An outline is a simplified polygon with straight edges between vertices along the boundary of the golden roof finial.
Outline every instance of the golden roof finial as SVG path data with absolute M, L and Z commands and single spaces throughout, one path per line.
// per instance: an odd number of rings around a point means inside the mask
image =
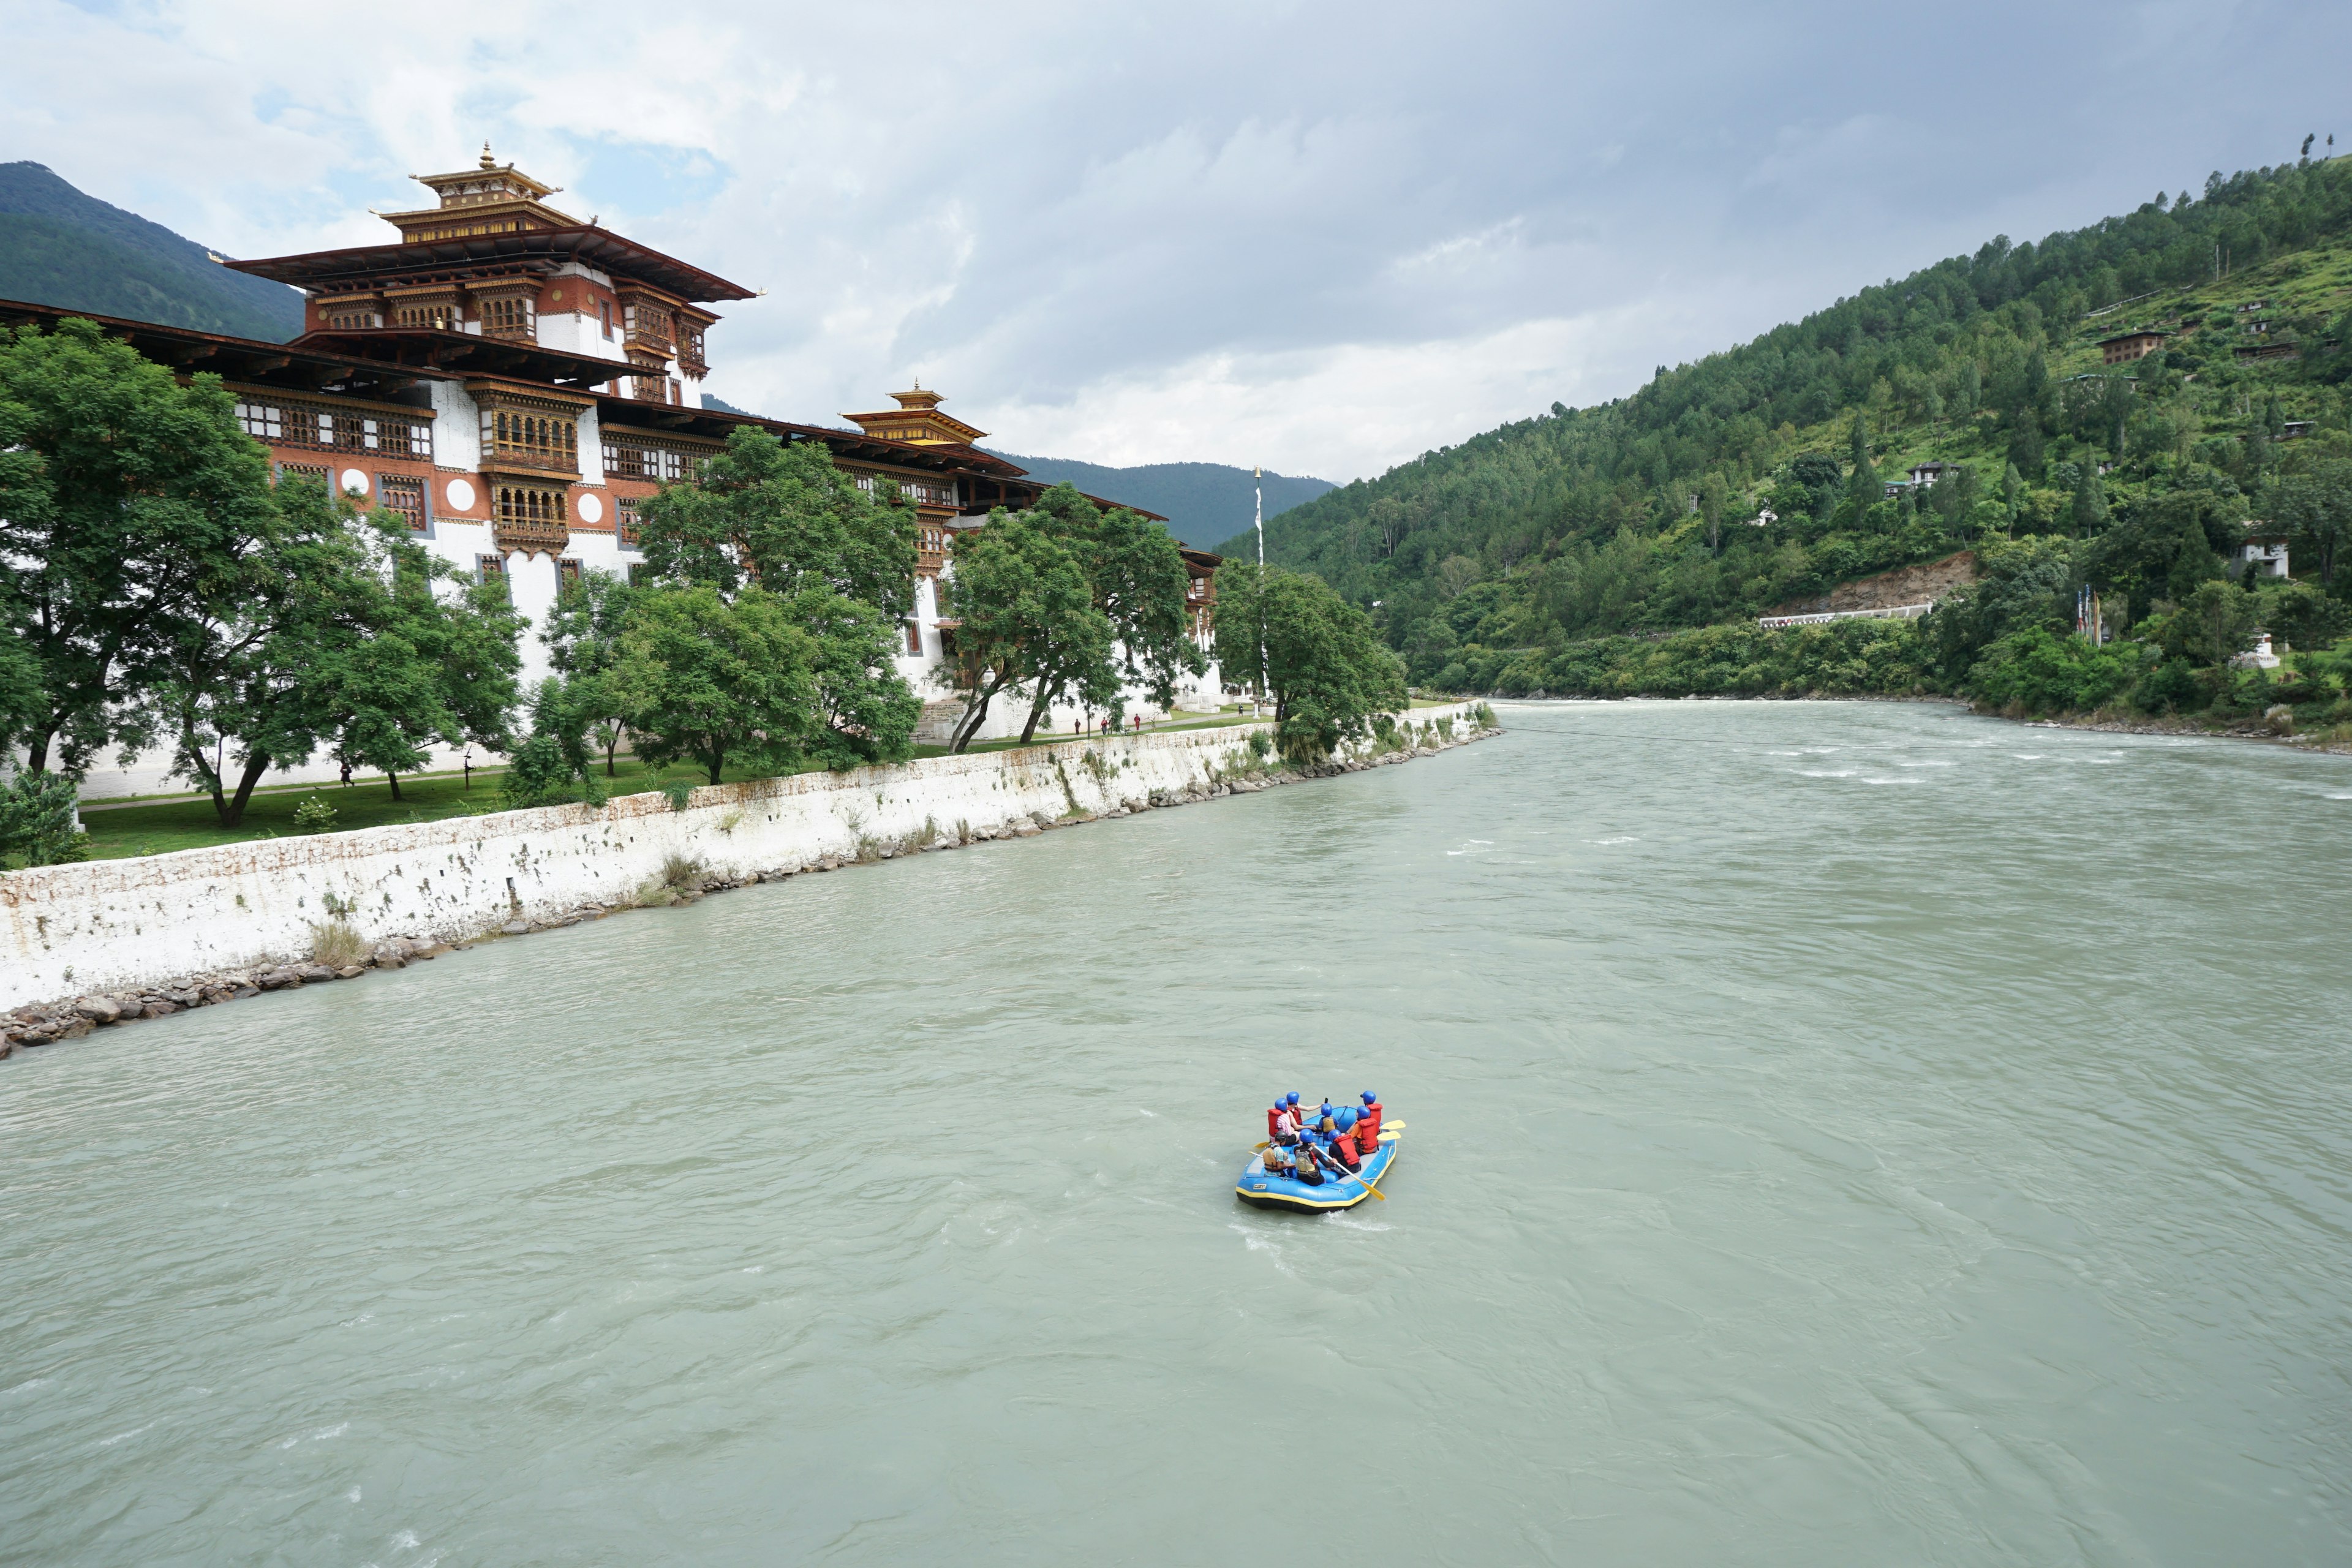
M 488 170 L 497 167 L 491 150 L 489 142 L 485 140 L 479 162 L 480 169 Z

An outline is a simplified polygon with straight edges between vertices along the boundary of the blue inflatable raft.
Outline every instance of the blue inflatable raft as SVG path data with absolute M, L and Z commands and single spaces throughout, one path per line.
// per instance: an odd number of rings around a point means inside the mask
M 1327 1173 L 1322 1185 L 1317 1186 L 1266 1173 L 1262 1154 L 1254 1155 L 1236 1185 L 1239 1198 L 1256 1206 L 1309 1212 L 1321 1212 L 1349 1209 L 1370 1199 L 1369 1186 L 1379 1184 L 1396 1161 L 1404 1125 L 1399 1121 L 1383 1124 L 1376 1152 L 1363 1162 L 1361 1173 L 1335 1177 Z

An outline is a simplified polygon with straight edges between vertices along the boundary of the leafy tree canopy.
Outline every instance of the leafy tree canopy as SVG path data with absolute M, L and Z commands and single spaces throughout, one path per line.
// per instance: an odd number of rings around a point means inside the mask
M 887 480 L 869 490 L 833 462 L 828 447 L 814 440 L 785 446 L 765 430 L 744 426 L 734 431 L 724 452 L 705 463 L 692 482 L 667 484 L 640 506 L 643 548 L 649 569 L 663 579 L 713 584 L 724 594 L 754 584 L 779 598 L 790 598 L 813 583 L 897 618 L 911 610 L 915 554 L 915 510 Z

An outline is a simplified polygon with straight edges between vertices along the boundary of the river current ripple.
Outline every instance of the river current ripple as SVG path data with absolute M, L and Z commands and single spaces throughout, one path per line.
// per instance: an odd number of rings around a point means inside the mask
M 2352 1070 L 2347 1047 L 2352 763 L 2235 743 L 2031 730 L 1928 705 L 1691 703 L 1509 706 L 1505 737 L 1412 765 L 726 897 L 483 948 L 392 974 L 109 1031 L 0 1066 L 0 1563 L 319 1564 L 1233 1562 L 1305 1548 L 1405 1563 L 2340 1563 L 2352 1559 Z M 1409 1132 L 1389 1200 L 1321 1220 L 1244 1211 L 1230 1194 L 1270 1095 L 1378 1090 Z

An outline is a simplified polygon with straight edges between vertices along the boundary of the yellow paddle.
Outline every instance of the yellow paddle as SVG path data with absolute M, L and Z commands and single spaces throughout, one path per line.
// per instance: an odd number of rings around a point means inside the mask
M 1319 1150 L 1315 1150 L 1313 1157 L 1321 1162 L 1328 1162 L 1333 1166 L 1340 1179 L 1354 1181 L 1371 1195 L 1386 1202 L 1386 1194 L 1382 1193 L 1368 1179 L 1359 1173 L 1349 1172 L 1333 1157 L 1324 1153 Z M 1312 1148 L 1311 1144 L 1301 1147 Z

